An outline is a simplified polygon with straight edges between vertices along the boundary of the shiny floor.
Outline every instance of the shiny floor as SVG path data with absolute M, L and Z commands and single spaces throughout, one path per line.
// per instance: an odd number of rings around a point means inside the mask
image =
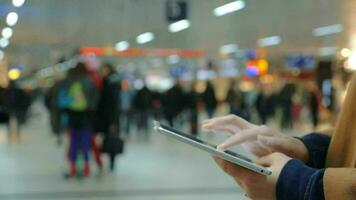
M 74 179 L 66 180 L 63 176 L 66 170 L 65 154 L 66 144 L 58 146 L 54 137 L 50 132 L 46 111 L 41 105 L 34 105 L 33 114 L 26 125 L 22 129 L 21 142 L 9 141 L 6 132 L 6 128 L 1 124 L 0 129 L 0 200 L 13 199 L 77 200 L 92 199 L 111 200 L 115 199 L 126 200 L 184 200 L 196 199 L 213 200 L 229 200 L 246 199 L 241 190 L 233 181 L 217 167 L 208 154 L 164 136 L 152 132 L 148 141 L 134 134 L 126 143 L 125 154 L 119 157 L 115 172 L 111 173 L 106 169 L 102 175 L 98 173 L 95 163 L 92 163 L 92 175 L 85 179 Z M 108 159 L 104 157 L 104 162 Z

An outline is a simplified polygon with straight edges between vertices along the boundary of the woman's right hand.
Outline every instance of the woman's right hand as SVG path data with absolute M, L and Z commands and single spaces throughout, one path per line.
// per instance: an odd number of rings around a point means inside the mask
M 202 125 L 203 130 L 210 131 L 217 133 L 226 132 L 232 135 L 226 140 L 222 144 L 218 145 L 218 149 L 223 151 L 236 144 L 240 144 L 247 150 L 259 157 L 265 156 L 271 153 L 276 152 L 280 152 L 285 154 L 291 157 L 299 159 L 307 163 L 308 157 L 308 151 L 303 142 L 298 139 L 292 137 L 281 133 L 270 128 L 264 125 L 256 125 L 249 122 L 237 116 L 233 115 L 228 115 L 226 116 L 218 117 L 207 120 L 204 121 Z

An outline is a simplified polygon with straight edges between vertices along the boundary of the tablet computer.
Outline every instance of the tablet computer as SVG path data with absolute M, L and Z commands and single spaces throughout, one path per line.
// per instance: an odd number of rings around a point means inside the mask
M 208 152 L 216 156 L 228 161 L 260 174 L 265 175 L 271 175 L 272 173 L 270 170 L 260 165 L 255 164 L 252 160 L 244 156 L 229 150 L 223 151 L 218 151 L 215 144 L 211 144 L 196 137 L 190 134 L 184 133 L 171 127 L 164 125 L 157 121 L 154 121 L 154 130 L 162 134 L 167 135 L 176 139 L 180 141 Z

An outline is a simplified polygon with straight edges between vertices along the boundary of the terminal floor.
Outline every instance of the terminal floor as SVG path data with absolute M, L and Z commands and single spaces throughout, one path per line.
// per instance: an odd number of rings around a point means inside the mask
M 220 170 L 206 153 L 161 135 L 152 132 L 148 141 L 135 135 L 128 140 L 124 155 L 119 157 L 115 172 L 111 173 L 106 170 L 100 176 L 94 163 L 92 163 L 92 175 L 85 179 L 74 179 L 66 180 L 63 176 L 66 170 L 65 155 L 66 144 L 57 147 L 55 138 L 50 133 L 48 119 L 44 109 L 38 106 L 28 123 L 23 128 L 20 142 L 9 141 L 7 136 L 5 127 L 0 127 L 0 200 L 15 199 L 58 200 L 62 199 L 69 200 L 80 200 L 89 199 L 112 200 L 116 199 L 121 200 L 194 200 L 198 199 L 211 200 L 229 200 L 246 199 L 241 189 L 237 187 L 233 180 Z

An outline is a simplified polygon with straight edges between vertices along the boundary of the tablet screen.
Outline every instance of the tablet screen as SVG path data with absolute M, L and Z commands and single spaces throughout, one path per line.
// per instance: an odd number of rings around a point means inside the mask
M 213 148 L 216 149 L 217 145 L 212 144 L 207 142 L 200 139 L 195 136 L 188 134 L 182 132 L 171 127 L 160 124 L 162 125 L 160 125 L 162 128 L 180 135 L 184 137 L 188 138 L 194 141 Z M 244 156 L 238 154 L 232 151 L 228 150 L 224 151 L 224 152 L 230 155 L 244 160 L 250 162 L 252 162 L 252 160 Z

